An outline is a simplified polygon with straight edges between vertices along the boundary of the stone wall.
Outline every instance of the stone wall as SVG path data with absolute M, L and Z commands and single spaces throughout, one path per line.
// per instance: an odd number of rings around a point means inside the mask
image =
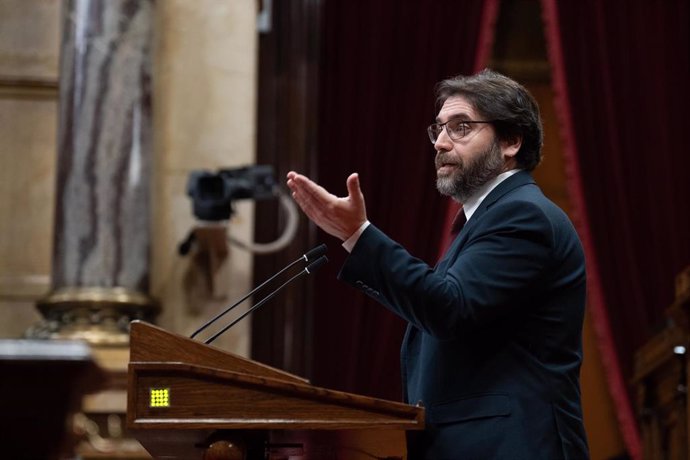
M 208 290 L 204 270 L 189 257 L 178 255 L 177 246 L 195 226 L 186 187 L 188 174 L 191 170 L 226 168 L 255 163 L 256 35 L 257 3 L 249 0 L 156 1 L 154 61 L 154 157 L 152 203 L 152 260 L 150 294 L 161 302 L 163 309 L 157 323 L 175 332 L 187 334 L 226 304 L 251 288 L 252 255 L 230 247 L 229 257 L 214 271 L 212 291 Z M 0 337 L 19 337 L 40 318 L 35 308 L 36 301 L 50 291 L 55 179 L 61 0 L 1 0 L 0 5 Z M 253 204 L 241 201 L 227 229 L 236 238 L 249 241 L 253 233 Z M 246 356 L 249 350 L 250 321 L 244 321 L 217 342 L 218 346 Z

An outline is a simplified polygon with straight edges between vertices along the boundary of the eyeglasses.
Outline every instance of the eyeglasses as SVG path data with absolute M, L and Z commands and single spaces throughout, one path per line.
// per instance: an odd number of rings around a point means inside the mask
M 472 124 L 478 123 L 479 124 L 489 124 L 497 122 L 498 120 L 479 121 L 471 120 L 467 120 L 456 118 L 457 119 L 452 119 L 444 123 L 435 123 L 428 126 L 427 130 L 431 143 L 435 144 L 444 128 L 445 127 L 447 133 L 451 140 L 458 141 L 467 135 L 472 130 Z

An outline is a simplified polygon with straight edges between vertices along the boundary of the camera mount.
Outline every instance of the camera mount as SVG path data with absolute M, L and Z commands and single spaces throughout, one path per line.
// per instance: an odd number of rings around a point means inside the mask
M 281 190 L 275 181 L 273 167 L 269 165 L 254 165 L 230 169 L 220 169 L 216 173 L 204 170 L 192 171 L 189 176 L 187 187 L 187 194 L 191 197 L 193 206 L 193 215 L 204 225 L 217 225 L 221 222 L 230 220 L 235 211 L 233 205 L 234 201 L 245 199 L 263 200 L 268 199 L 279 199 L 282 208 L 287 214 L 287 222 L 281 236 L 271 243 L 253 243 L 239 241 L 228 234 L 227 238 L 228 242 L 240 248 L 255 253 L 268 253 L 275 252 L 284 248 L 291 242 L 295 235 L 298 221 L 298 213 L 295 205 L 291 198 Z M 188 253 L 195 238 L 195 234 L 192 230 L 188 236 L 179 246 L 179 252 L 182 256 Z

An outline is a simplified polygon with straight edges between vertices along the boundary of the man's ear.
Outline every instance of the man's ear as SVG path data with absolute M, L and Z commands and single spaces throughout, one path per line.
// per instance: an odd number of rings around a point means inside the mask
M 508 160 L 515 158 L 522 144 L 522 136 L 517 135 L 503 140 L 502 139 L 499 143 L 502 153 L 505 159 Z

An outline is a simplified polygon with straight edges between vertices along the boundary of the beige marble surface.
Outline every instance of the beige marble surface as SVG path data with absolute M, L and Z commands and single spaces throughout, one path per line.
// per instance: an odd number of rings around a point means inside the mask
M 58 70 L 60 35 L 60 23 L 59 16 L 62 4 L 61 0 L 0 0 L 0 77 L 45 80 L 57 80 Z
M 251 288 L 252 255 L 232 248 L 229 257 L 215 275 L 216 288 L 214 293 L 207 292 L 198 283 L 202 276 L 190 258 L 177 255 L 177 246 L 195 226 L 190 199 L 185 195 L 189 171 L 201 169 L 211 170 L 253 164 L 255 160 L 255 110 L 257 38 L 255 28 L 257 7 L 255 1 L 235 0 L 204 0 L 192 3 L 184 0 L 170 0 L 157 3 L 157 54 L 155 64 L 154 125 L 156 148 L 154 188 L 154 218 L 152 294 L 161 300 L 164 310 L 159 320 L 160 325 L 178 333 L 188 334 Z M 247 356 L 250 342 L 250 322 L 248 318 L 214 342 L 216 346 Z M 253 233 L 253 204 L 240 201 L 235 216 L 228 225 L 228 230 L 237 239 L 250 241 Z
M 254 163 L 257 37 L 255 28 L 257 9 L 256 0 L 165 0 L 156 3 L 156 35 L 154 69 L 154 133 L 155 145 L 153 205 L 151 294 L 161 301 L 163 308 L 158 324 L 175 332 L 187 334 L 250 288 L 253 255 L 231 248 L 229 257 L 216 275 L 216 289 L 211 297 L 201 289 L 192 290 L 183 282 L 194 269 L 189 258 L 177 255 L 177 245 L 195 225 L 186 187 L 188 173 L 193 170 L 235 167 Z M 49 289 L 55 171 L 56 99 L 4 96 L 0 100 L 0 271 L 0 337 L 17 337 L 39 318 L 33 303 Z M 21 79 L 55 80 L 57 76 L 60 0 L 0 0 L 0 75 Z M 248 318 L 216 342 L 216 346 L 245 356 L 249 354 L 250 322 Z M 241 202 L 227 230 L 237 239 L 249 241 L 253 233 L 253 203 Z
M 56 82 L 58 72 L 60 0 L 1 0 L 0 5 L 0 85 L 4 85 L 0 95 L 0 337 L 20 337 L 27 328 L 40 318 L 34 306 L 35 301 L 49 290 L 53 211 L 57 92 L 50 91 L 37 94 L 32 90 L 24 91 L 16 85 L 16 81 L 33 81 Z
M 0 99 L 0 337 L 18 337 L 39 318 L 34 306 L 35 300 L 47 293 L 50 286 L 50 273 L 52 243 L 55 154 L 54 153 L 56 100 L 22 100 Z

